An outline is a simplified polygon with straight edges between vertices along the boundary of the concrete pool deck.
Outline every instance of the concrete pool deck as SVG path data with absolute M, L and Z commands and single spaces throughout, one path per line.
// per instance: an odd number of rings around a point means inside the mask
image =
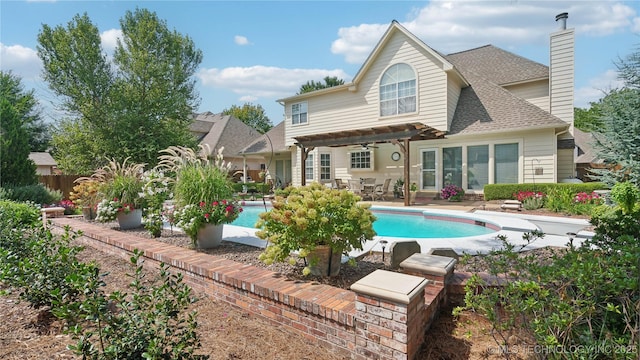
M 577 246 L 586 239 L 591 237 L 593 233 L 583 230 L 591 225 L 587 220 L 556 216 L 543 216 L 524 214 L 513 211 L 496 211 L 486 210 L 486 201 L 469 201 L 454 203 L 434 200 L 434 201 L 408 207 L 398 202 L 370 202 L 374 207 L 385 209 L 401 208 L 411 210 L 423 210 L 432 211 L 449 216 L 471 217 L 478 220 L 497 224 L 502 230 L 490 234 L 470 237 L 437 239 L 439 238 L 419 239 L 384 237 L 379 236 L 363 245 L 363 250 L 350 252 L 350 257 L 356 257 L 369 252 L 383 252 L 380 240 L 387 240 L 384 251 L 388 253 L 392 243 L 402 241 L 417 241 L 421 248 L 421 252 L 426 253 L 432 248 L 451 248 L 459 254 L 466 253 L 470 254 L 485 253 L 502 245 L 497 236 L 504 235 L 512 243 L 519 245 L 527 244 L 522 238 L 523 234 L 537 229 L 545 233 L 544 237 L 536 240 L 528 245 L 527 249 L 539 248 L 548 246 L 561 247 L 566 247 L 571 240 Z M 265 247 L 267 242 L 255 236 L 256 229 L 230 225 L 225 225 L 223 233 L 223 240 L 236 242 L 259 247 Z M 262 201 L 246 201 L 247 205 L 258 206 L 264 205 Z M 571 237 L 566 233 L 575 233 Z

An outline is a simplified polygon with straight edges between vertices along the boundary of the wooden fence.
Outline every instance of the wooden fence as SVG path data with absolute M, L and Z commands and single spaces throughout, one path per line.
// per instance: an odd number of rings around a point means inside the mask
M 39 175 L 39 182 L 53 190 L 60 190 L 63 194 L 63 199 L 68 199 L 69 195 L 75 185 L 74 181 L 78 178 L 86 176 L 87 175 Z M 260 170 L 248 170 L 247 173 L 248 177 L 254 181 L 263 181 L 260 177 Z M 237 182 L 240 178 L 241 174 L 233 174 L 231 174 Z
M 83 175 L 39 175 L 39 182 L 53 190 L 60 190 L 63 194 L 63 199 L 69 199 L 69 194 L 73 189 L 76 184 L 73 182 L 78 178 L 85 176 Z

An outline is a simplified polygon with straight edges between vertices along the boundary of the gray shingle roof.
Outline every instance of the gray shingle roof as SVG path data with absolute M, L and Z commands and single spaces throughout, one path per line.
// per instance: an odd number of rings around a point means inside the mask
M 471 71 L 496 84 L 503 85 L 543 78 L 548 78 L 549 74 L 549 70 L 547 66 L 533 61 L 491 45 L 488 45 L 448 55 L 445 57 L 459 69 L 463 68 L 469 71 Z
M 223 155 L 230 157 L 238 156 L 240 151 L 244 145 L 252 141 L 260 136 L 259 132 L 231 115 L 214 114 L 209 112 L 198 114 L 193 114 L 194 122 L 191 128 L 192 132 L 199 133 L 195 130 L 209 130 L 201 137 L 200 144 L 209 146 L 213 155 L 219 148 L 224 146 Z
M 449 134 L 464 134 L 483 133 L 514 130 L 520 130 L 530 128 L 560 128 L 568 126 L 567 123 L 523 99 L 516 96 L 496 83 L 472 69 L 477 69 L 484 72 L 488 76 L 503 81 L 507 79 L 521 81 L 525 80 L 524 74 L 532 75 L 536 71 L 528 71 L 532 61 L 519 61 L 521 58 L 492 46 L 488 46 L 465 52 L 465 56 L 452 56 L 447 57 L 471 85 L 462 89 L 450 129 Z M 476 66 L 469 62 L 474 51 L 479 51 L 481 59 L 507 60 L 507 65 L 503 66 L 499 63 L 494 63 L 492 67 L 498 69 L 504 69 L 504 73 L 512 71 L 521 76 L 500 75 L 497 71 L 487 71 L 482 65 Z M 521 65 L 521 71 L 514 67 L 517 63 Z M 496 56 L 489 56 L 491 52 L 496 52 Z M 515 56 L 519 60 L 513 62 Z
M 31 152 L 29 155 L 29 159 L 30 159 L 38 166 L 57 166 L 57 163 L 50 154 L 51 153 L 45 152 Z
M 282 121 L 271 129 L 265 134 L 262 135 L 240 151 L 243 154 L 267 154 L 272 152 L 282 152 L 289 151 L 285 145 L 285 123 Z
M 582 163 L 588 164 L 595 163 L 600 163 L 602 162 L 598 157 L 594 148 L 593 147 L 595 140 L 591 133 L 584 132 L 576 128 L 574 130 L 574 135 L 575 143 L 578 148 L 578 155 L 574 161 L 579 164 Z

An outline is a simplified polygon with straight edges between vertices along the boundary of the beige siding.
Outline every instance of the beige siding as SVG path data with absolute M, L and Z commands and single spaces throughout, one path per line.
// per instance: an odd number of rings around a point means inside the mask
M 447 125 L 446 129 L 441 129 L 449 131 L 451 124 L 457 105 L 461 90 L 461 85 L 460 81 L 450 76 L 447 83 L 447 112 L 448 110 L 447 119 Z
M 533 82 L 508 86 L 504 88 L 516 96 L 526 100 L 544 110 L 548 112 L 550 107 L 549 102 L 549 81 L 545 79 Z
M 51 166 L 40 165 L 36 167 L 36 174 L 39 175 L 50 175 L 52 174 L 51 170 Z
M 319 95 L 308 99 L 308 124 L 291 126 L 291 103 L 285 104 L 285 130 L 287 135 L 286 144 L 292 145 L 296 136 L 333 132 L 343 130 L 420 121 L 439 129 L 446 129 L 450 110 L 447 105 L 448 96 L 447 85 L 447 75 L 440 67 L 440 62 L 420 45 L 415 43 L 397 31 L 391 38 L 383 50 L 368 69 L 367 73 L 357 85 L 357 90 L 353 92 L 346 90 Z M 379 81 L 382 74 L 389 66 L 401 62 L 409 64 L 416 71 L 417 81 L 418 100 L 416 113 L 385 117 L 379 117 Z
M 551 183 L 556 182 L 555 161 L 556 163 L 556 144 L 554 130 L 543 131 L 527 133 L 524 137 L 524 156 L 523 181 L 526 183 Z M 538 174 L 535 173 L 538 169 Z
M 550 109 L 552 114 L 567 122 L 572 126 L 573 122 L 574 100 L 573 96 L 574 80 L 574 30 L 570 29 L 557 32 L 551 35 L 550 77 Z
M 575 166 L 574 159 L 574 151 L 571 149 L 559 149 L 558 152 L 558 176 L 557 181 L 560 182 L 565 179 L 575 178 L 576 176 Z

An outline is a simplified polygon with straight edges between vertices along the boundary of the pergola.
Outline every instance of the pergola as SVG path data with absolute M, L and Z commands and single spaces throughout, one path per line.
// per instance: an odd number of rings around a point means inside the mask
M 439 130 L 419 122 L 409 123 L 340 131 L 328 133 L 294 137 L 296 144 L 300 149 L 301 157 L 301 184 L 305 186 L 306 170 L 304 165 L 309 152 L 318 147 L 338 147 L 354 145 L 366 145 L 380 143 L 390 143 L 396 145 L 400 148 L 404 161 L 404 188 L 405 194 L 409 194 L 409 170 L 410 164 L 409 153 L 411 141 L 439 139 L 444 138 L 445 132 Z M 404 202 L 405 207 L 409 205 L 409 197 L 405 195 Z

